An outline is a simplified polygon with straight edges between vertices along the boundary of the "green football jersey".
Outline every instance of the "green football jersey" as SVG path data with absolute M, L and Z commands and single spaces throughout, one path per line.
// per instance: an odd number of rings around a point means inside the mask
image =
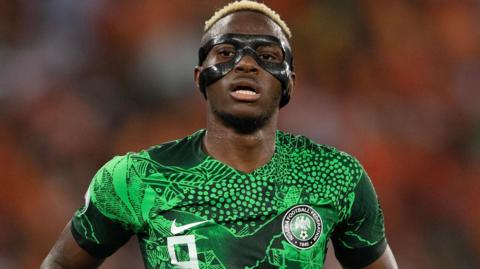
M 80 246 L 92 255 L 98 257 L 109 256 L 135 234 L 138 238 L 146 268 L 205 268 L 225 269 L 248 268 L 323 268 L 328 240 L 332 240 L 337 258 L 346 266 L 360 267 L 369 264 L 380 256 L 386 248 L 386 244 L 382 212 L 370 180 L 357 160 L 345 153 L 330 147 L 319 145 L 304 137 L 291 135 L 277 130 L 275 153 L 269 162 L 250 173 L 241 172 L 202 152 L 202 139 L 206 130 L 201 130 L 188 137 L 151 148 L 147 150 L 115 157 L 99 170 L 92 181 L 86 195 L 86 204 L 74 214 L 71 227 L 72 234 Z

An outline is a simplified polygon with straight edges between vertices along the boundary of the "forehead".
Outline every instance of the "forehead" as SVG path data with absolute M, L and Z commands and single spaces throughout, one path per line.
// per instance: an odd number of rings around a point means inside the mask
M 269 35 L 274 36 L 285 42 L 287 45 L 289 43 L 282 30 L 275 22 L 265 15 L 261 13 L 253 11 L 240 11 L 228 15 L 216 22 L 208 32 L 206 32 L 202 38 L 202 44 L 214 37 L 224 34 L 231 33 L 261 35 Z

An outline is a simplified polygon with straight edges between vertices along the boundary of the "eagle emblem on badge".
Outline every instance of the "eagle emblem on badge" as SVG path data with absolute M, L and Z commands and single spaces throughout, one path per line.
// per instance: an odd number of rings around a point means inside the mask
M 298 205 L 289 209 L 284 215 L 282 223 L 282 230 L 285 237 L 290 244 L 300 249 L 307 249 L 312 247 L 318 240 L 322 233 L 323 223 L 320 214 L 313 208 L 307 205 Z

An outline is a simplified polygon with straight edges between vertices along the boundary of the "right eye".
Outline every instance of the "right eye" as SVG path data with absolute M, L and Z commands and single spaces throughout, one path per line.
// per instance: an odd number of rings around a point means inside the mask
M 220 44 L 215 47 L 214 48 L 214 52 L 218 60 L 228 60 L 234 57 L 236 51 L 234 46 L 230 44 Z
M 229 58 L 233 57 L 235 53 L 233 49 L 225 48 L 221 49 L 219 49 L 217 53 L 220 56 L 224 58 Z

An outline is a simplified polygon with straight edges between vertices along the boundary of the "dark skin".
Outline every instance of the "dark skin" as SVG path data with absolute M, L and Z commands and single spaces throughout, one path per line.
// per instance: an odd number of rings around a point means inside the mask
M 73 237 L 70 231 L 70 221 L 61 233 L 59 238 L 45 259 L 40 267 L 42 269 L 90 269 L 98 268 L 105 259 L 98 259 L 92 256 L 80 247 L 79 246 Z
M 245 56 L 226 76 L 211 85 L 207 89 L 207 132 L 204 138 L 203 145 L 204 151 L 218 160 L 240 171 L 251 172 L 267 163 L 272 157 L 275 151 L 275 134 L 277 127 L 281 86 L 278 80 L 259 66 L 251 56 Z M 271 35 L 288 42 L 280 27 L 267 17 L 259 13 L 246 11 L 241 11 L 227 16 L 218 21 L 202 38 L 202 44 L 214 36 L 226 33 L 255 34 Z M 63 269 L 98 268 L 104 260 L 95 258 L 78 246 L 70 231 L 70 224 L 69 222 L 41 266 L 42 269 Z M 218 111 L 241 117 L 255 117 L 268 116 L 268 121 L 260 128 L 248 134 L 239 133 L 233 128 L 225 125 L 218 115 Z M 259 95 L 255 100 L 247 100 L 237 99 L 232 96 L 232 87 L 239 84 L 254 85 Z M 383 255 L 364 269 L 393 269 L 398 268 L 391 250 L 388 246 Z M 221 61 L 227 54 L 212 49 L 203 64 L 195 68 L 194 76 L 198 86 L 199 73 L 205 67 Z M 295 74 L 293 74 L 290 81 L 290 86 L 293 91 Z
M 207 133 L 204 138 L 204 150 L 218 160 L 238 170 L 249 173 L 267 163 L 271 158 L 275 150 L 275 133 L 277 126 L 281 88 L 280 82 L 268 72 L 259 67 L 253 58 L 246 56 L 226 76 L 209 86 L 207 90 Z M 220 19 L 201 40 L 208 40 L 215 36 L 227 33 L 252 34 L 259 34 L 272 35 L 287 41 L 280 27 L 264 15 L 252 12 L 238 12 Z M 239 134 L 232 128 L 226 127 L 216 114 L 215 109 L 241 117 L 259 117 L 268 113 L 271 119 L 261 128 L 250 134 Z M 232 85 L 246 81 L 255 85 L 260 98 L 254 102 L 246 102 L 238 101 L 231 97 Z M 195 69 L 195 79 L 198 86 L 198 78 L 202 68 L 222 61 L 222 55 L 213 48 L 208 55 L 203 64 Z M 294 84 L 294 74 L 290 82 L 292 89 Z

